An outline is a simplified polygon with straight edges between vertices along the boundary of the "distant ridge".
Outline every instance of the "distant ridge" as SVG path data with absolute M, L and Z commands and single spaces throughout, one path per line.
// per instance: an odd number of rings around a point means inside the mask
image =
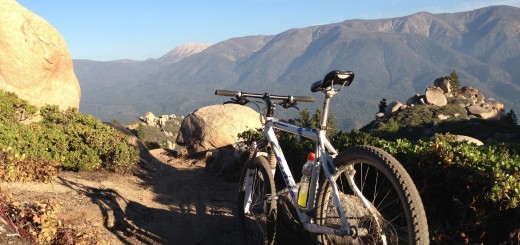
M 121 121 L 135 120 L 146 112 L 152 111 L 156 114 L 186 114 L 201 106 L 223 102 L 223 98 L 213 96 L 214 89 L 222 89 L 283 94 L 320 96 L 310 93 L 309 88 L 311 83 L 322 78 L 325 73 L 331 70 L 352 70 L 357 75 L 354 83 L 334 99 L 332 111 L 341 129 L 359 128 L 374 118 L 372 113 L 381 99 L 396 100 L 406 100 L 410 94 L 423 93 L 425 87 L 437 78 L 448 75 L 455 68 L 462 84 L 479 88 L 483 93 L 504 103 L 507 110 L 520 111 L 520 19 L 520 8 L 506 6 L 494 6 L 466 12 L 443 14 L 420 13 L 404 17 L 375 20 L 349 20 L 337 23 L 288 30 L 279 34 L 270 36 L 251 36 L 234 38 L 208 46 L 196 52 L 174 50 L 160 58 L 134 63 L 75 61 L 75 70 L 82 89 L 81 111 L 94 115 L 103 120 L 117 119 Z M 318 102 L 312 105 L 302 104 L 301 108 L 314 109 L 322 105 Z
M 207 43 L 186 43 L 176 47 L 171 51 L 164 55 L 158 59 L 161 62 L 168 63 L 172 63 L 177 62 L 181 60 L 194 54 L 200 53 L 201 52 L 212 45 L 213 44 Z

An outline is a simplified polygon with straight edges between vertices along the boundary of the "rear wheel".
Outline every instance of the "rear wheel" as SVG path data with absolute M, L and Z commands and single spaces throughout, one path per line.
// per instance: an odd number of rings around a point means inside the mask
M 241 244 L 274 244 L 276 232 L 276 224 L 277 212 L 275 187 L 273 177 L 267 159 L 263 156 L 259 156 L 252 160 L 250 160 L 245 164 L 239 181 L 240 185 L 238 200 L 238 210 L 237 214 L 238 220 L 238 230 Z
M 348 220 L 359 231 L 367 232 L 367 236 L 347 237 L 320 234 L 316 236 L 321 244 L 429 244 L 429 238 L 427 222 L 422 202 L 412 179 L 398 161 L 389 154 L 378 148 L 367 146 L 356 146 L 346 150 L 334 160 L 338 170 L 334 176 L 334 180 L 338 187 L 340 199 Z M 341 222 L 333 198 L 331 185 L 326 180 L 320 187 L 316 217 L 317 224 L 333 227 L 340 227 Z

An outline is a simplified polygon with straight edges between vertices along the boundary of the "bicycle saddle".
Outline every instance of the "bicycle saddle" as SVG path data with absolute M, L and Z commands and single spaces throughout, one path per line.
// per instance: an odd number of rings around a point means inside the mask
M 343 71 L 335 70 L 330 72 L 325 76 L 323 80 L 313 83 L 311 87 L 311 92 L 315 92 L 322 91 L 326 88 L 336 85 L 349 86 L 353 80 L 354 78 L 354 73 L 351 71 Z

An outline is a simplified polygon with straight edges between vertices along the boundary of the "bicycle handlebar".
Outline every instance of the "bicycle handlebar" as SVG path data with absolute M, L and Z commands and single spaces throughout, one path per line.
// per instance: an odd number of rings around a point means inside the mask
M 239 97 L 238 91 L 221 90 L 215 90 L 215 95 L 222 96 L 236 96 L 238 95 Z
M 286 100 L 292 102 L 313 102 L 315 101 L 314 97 L 306 96 L 293 96 L 287 95 L 289 96 L 274 95 L 255 93 L 242 92 L 238 91 L 220 90 L 215 90 L 215 95 L 222 96 L 234 96 L 238 98 L 257 98 L 262 99 L 266 96 L 267 96 L 272 100 Z

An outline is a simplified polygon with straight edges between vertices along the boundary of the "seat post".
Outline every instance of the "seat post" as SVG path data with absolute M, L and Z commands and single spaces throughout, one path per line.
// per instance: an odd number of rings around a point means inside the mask
M 325 91 L 325 98 L 323 106 L 323 110 L 320 127 L 320 130 L 324 130 L 327 129 L 327 121 L 329 112 L 330 102 L 331 98 L 337 93 L 334 89 L 329 90 Z

